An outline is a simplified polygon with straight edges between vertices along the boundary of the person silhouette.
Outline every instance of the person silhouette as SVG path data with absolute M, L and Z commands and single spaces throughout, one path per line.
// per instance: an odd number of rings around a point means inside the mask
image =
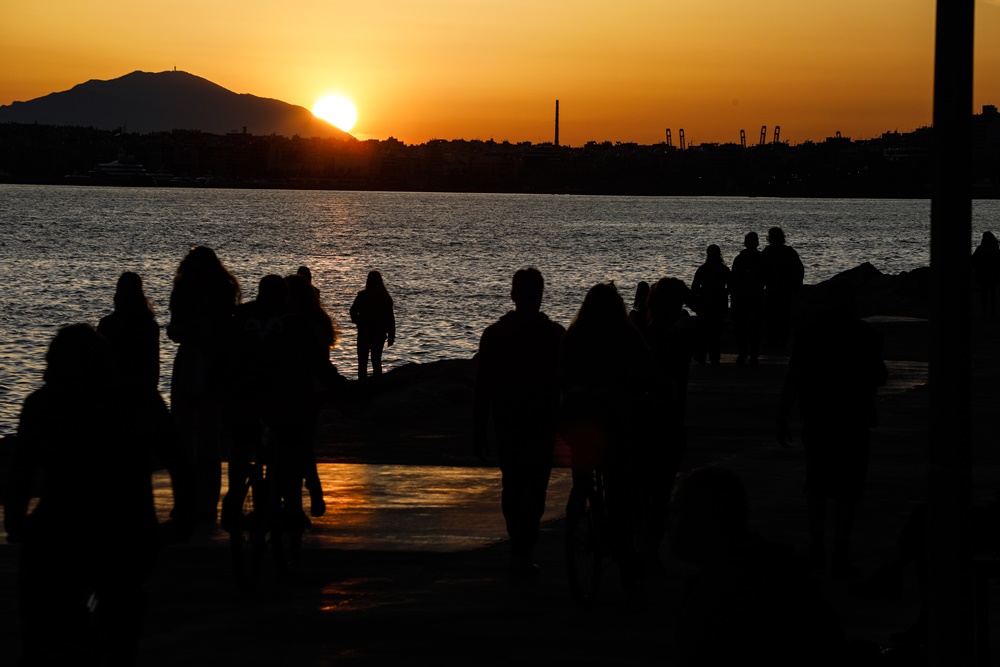
M 836 577 L 851 576 L 857 573 L 848 556 L 857 505 L 863 492 L 868 465 L 870 442 L 869 429 L 877 423 L 874 400 L 877 388 L 886 382 L 887 372 L 882 356 L 882 337 L 877 331 L 854 315 L 854 288 L 846 279 L 835 279 L 826 284 L 829 308 L 798 332 L 788 366 L 777 423 L 777 438 L 782 446 L 788 447 L 788 419 L 793 405 L 797 400 L 802 419 L 802 435 L 806 467 L 805 491 L 809 526 L 809 559 L 818 570 L 826 566 L 825 535 L 828 499 L 834 502 L 834 548 L 831 572 Z
M 718 245 L 713 244 L 708 246 L 706 253 L 706 261 L 696 271 L 691 287 L 692 297 L 696 306 L 696 310 L 701 337 L 701 342 L 697 354 L 698 360 L 703 361 L 706 353 L 711 365 L 719 365 L 721 355 L 721 342 L 725 319 L 728 310 L 730 271 L 723 261 L 721 251 Z
M 313 276 L 311 270 L 308 266 L 302 265 L 296 270 L 296 274 L 303 277 L 313 288 L 316 294 L 317 298 L 320 298 L 320 292 L 313 282 Z
M 997 313 L 997 286 L 1000 282 L 1000 244 L 992 232 L 986 231 L 982 236 L 980 244 L 975 250 L 972 257 L 973 273 L 979 288 L 983 316 L 994 317 Z
M 768 345 L 780 351 L 784 350 L 787 342 L 791 324 L 791 311 L 794 298 L 803 283 L 804 267 L 796 251 L 786 244 L 785 234 L 780 227 L 771 227 L 768 232 L 768 245 L 761 253 L 764 272 L 765 297 L 764 306 L 765 327 Z
M 269 274 L 259 280 L 256 299 L 237 305 L 232 320 L 231 340 L 228 347 L 231 357 L 229 368 L 231 389 L 227 395 L 227 421 L 232 438 L 228 461 L 228 490 L 240 489 L 249 472 L 249 465 L 255 453 L 260 453 L 266 428 L 273 419 L 288 388 L 285 381 L 288 364 L 284 354 L 285 342 L 285 316 L 287 312 L 287 285 L 281 275 Z M 227 493 L 223 500 L 221 523 L 224 530 L 229 531 L 236 525 L 235 520 L 242 510 L 242 499 Z
M 690 298 L 690 290 L 680 279 L 664 277 L 655 283 L 650 292 L 648 302 L 650 322 L 645 337 L 657 371 L 660 388 L 655 394 L 657 402 L 649 414 L 639 416 L 638 421 L 648 429 L 646 434 L 637 440 L 637 445 L 645 448 L 639 456 L 642 460 L 643 488 L 648 503 L 647 516 L 649 527 L 645 535 L 647 552 L 655 567 L 656 555 L 665 535 L 673 485 L 686 449 L 687 438 L 685 422 L 689 374 L 693 351 L 696 345 L 697 331 L 682 305 Z
M 326 507 L 316 462 L 314 444 L 321 403 L 336 381 L 336 371 L 330 361 L 330 350 L 337 345 L 338 335 L 333 320 L 323 307 L 316 292 L 308 281 L 300 275 L 294 274 L 285 278 L 288 290 L 288 325 L 295 376 L 286 389 L 289 398 L 287 419 L 283 429 L 294 452 L 290 460 L 296 462 L 301 474 L 288 491 L 289 497 L 301 499 L 301 485 L 300 480 L 304 479 L 311 498 L 310 512 L 314 517 L 323 516 Z
M 756 232 L 748 232 L 744 239 L 744 249 L 733 260 L 731 272 L 730 287 L 732 315 L 738 349 L 737 364 L 749 362 L 752 366 L 758 363 L 763 317 L 765 287 L 764 278 L 763 255 L 758 249 L 759 239 Z
M 183 465 L 196 472 L 186 477 L 196 480 L 195 505 L 191 510 L 198 520 L 212 523 L 216 521 L 221 485 L 221 432 L 224 402 L 227 390 L 230 333 L 233 312 L 242 299 L 238 281 L 222 263 L 212 249 L 199 245 L 191 249 L 181 262 L 176 273 L 170 299 L 171 320 L 167 328 L 169 338 L 179 344 L 171 380 L 171 413 L 176 424 Z
M 97 329 L 110 343 L 121 375 L 134 380 L 153 390 L 158 389 L 160 372 L 159 347 L 160 331 L 152 308 L 143 291 L 142 279 L 138 274 L 126 271 L 119 276 L 114 297 L 114 310 L 100 320 Z
M 615 542 L 622 550 L 619 563 L 625 587 L 633 587 L 642 575 L 639 547 L 629 536 L 638 533 L 639 494 L 633 492 L 641 476 L 639 455 L 647 446 L 635 442 L 649 431 L 634 415 L 646 416 L 650 394 L 656 390 L 656 378 L 649 350 L 638 331 L 630 324 L 623 300 L 613 282 L 596 284 L 588 292 L 575 318 L 568 328 L 560 346 L 559 367 L 561 398 L 560 428 L 562 437 L 569 446 L 574 487 L 583 489 L 592 487 L 595 469 L 603 474 L 607 504 Z M 570 503 L 583 501 L 583 495 L 571 493 Z
M 847 642 L 841 623 L 818 583 L 790 546 L 769 540 L 750 530 L 747 490 L 737 473 L 718 465 L 692 470 L 677 481 L 671 514 L 670 539 L 671 555 L 699 568 L 684 584 L 675 632 L 676 664 L 685 666 L 704 665 L 764 664 L 788 667 L 806 664 L 828 666 L 847 664 Z
M 21 544 L 18 571 L 18 590 L 24 664 L 132 664 L 143 619 L 143 583 L 151 571 L 161 536 L 154 503 L 151 470 L 165 465 L 176 483 L 171 419 L 159 393 L 145 384 L 121 381 L 109 342 L 89 324 L 76 324 L 61 328 L 48 347 L 44 386 L 26 397 L 20 417 L 8 487 L 4 500 L 4 521 L 8 541 Z M 38 502 L 29 514 L 29 501 L 37 490 Z
M 629 321 L 643 334 L 648 324 L 648 314 L 647 301 L 651 288 L 649 283 L 645 281 L 640 281 L 637 285 L 632 308 L 629 312 Z
M 382 372 L 381 359 L 384 345 L 393 346 L 395 338 L 395 319 L 393 309 L 393 301 L 386 288 L 380 271 L 372 271 L 368 272 L 365 289 L 359 292 L 350 309 L 350 320 L 357 325 L 358 332 L 357 337 L 358 369 L 359 379 L 363 380 L 367 378 L 368 359 L 371 359 L 373 376 L 380 376 Z
M 532 575 L 539 569 L 531 558 L 537 541 L 553 461 L 558 407 L 558 348 L 565 330 L 540 310 L 544 287 L 543 275 L 536 268 L 524 268 L 514 273 L 510 295 L 515 308 L 485 329 L 480 340 L 474 402 L 474 444 L 478 456 L 485 460 L 489 447 L 489 422 L 493 424 L 502 478 L 501 506 L 510 540 L 510 572 L 516 575 Z

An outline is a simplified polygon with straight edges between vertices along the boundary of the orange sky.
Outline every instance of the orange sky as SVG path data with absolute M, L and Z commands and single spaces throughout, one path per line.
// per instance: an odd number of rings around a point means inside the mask
M 737 142 L 741 128 L 754 143 L 762 125 L 781 125 L 781 139 L 794 143 L 841 134 L 860 140 L 891 130 L 907 131 L 931 123 L 935 0 L 670 0 L 543 0 L 386 0 L 350 3 L 310 0 L 292 2 L 173 0 L 169 3 L 5 0 L 0 10 L 0 105 L 31 99 L 93 79 L 112 79 L 133 71 L 185 70 L 237 92 L 279 99 L 310 108 L 323 93 L 341 92 L 359 107 L 354 136 L 419 143 L 432 139 L 486 139 L 541 142 L 553 139 L 554 100 L 560 99 L 562 144 L 579 145 L 591 140 L 655 143 L 684 127 L 688 143 Z M 1000 0 L 977 0 L 975 112 L 984 104 L 1000 104 Z

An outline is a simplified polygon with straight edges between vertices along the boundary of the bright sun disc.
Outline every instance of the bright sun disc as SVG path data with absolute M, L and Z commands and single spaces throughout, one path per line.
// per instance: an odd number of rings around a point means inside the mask
M 351 101 L 341 96 L 326 96 L 317 101 L 312 110 L 313 115 L 329 122 L 340 129 L 346 132 L 350 131 L 357 119 L 357 110 Z

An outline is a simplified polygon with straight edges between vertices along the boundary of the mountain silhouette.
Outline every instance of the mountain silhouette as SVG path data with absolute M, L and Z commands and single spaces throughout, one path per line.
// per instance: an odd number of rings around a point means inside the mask
M 75 86 L 70 90 L 54 93 L 29 101 L 0 106 L 0 122 L 82 126 L 108 130 L 122 128 L 126 131 L 144 133 L 182 129 L 217 134 L 246 131 L 251 134 L 354 139 L 351 135 L 316 117 L 308 109 L 278 100 L 236 93 L 205 79 L 186 72 L 174 70 L 156 73 L 136 71 L 113 80 L 92 80 Z

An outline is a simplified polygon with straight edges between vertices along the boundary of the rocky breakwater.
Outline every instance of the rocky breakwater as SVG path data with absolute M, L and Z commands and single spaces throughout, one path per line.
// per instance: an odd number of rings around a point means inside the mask
M 929 344 L 930 268 L 924 267 L 894 275 L 884 274 L 867 262 L 819 283 L 802 287 L 797 298 L 794 319 L 798 325 L 805 322 L 828 305 L 832 281 L 845 280 L 853 286 L 856 297 L 855 312 L 882 332 L 884 339 L 884 355 L 887 360 L 904 360 L 926 362 Z
M 340 389 L 326 404 L 321 414 L 316 454 L 323 460 L 338 462 L 417 463 L 428 465 L 479 465 L 478 459 L 474 456 L 471 439 L 476 367 L 475 359 L 452 359 L 425 363 L 411 363 L 391 370 L 380 377 L 363 381 L 344 380 Z
M 322 414 L 318 453 L 323 460 L 349 462 L 415 463 L 450 465 L 480 465 L 472 451 L 471 435 L 476 366 L 475 359 L 453 359 L 420 364 L 408 364 L 366 381 L 344 380 L 342 391 L 326 405 Z M 929 269 L 922 268 L 892 276 L 882 273 L 870 263 L 865 263 L 835 276 L 855 286 L 858 315 L 870 319 L 886 335 L 886 358 L 926 360 L 926 352 L 929 282 Z M 796 307 L 796 320 L 801 323 L 824 306 L 831 280 L 802 287 Z M 731 346 L 735 343 L 730 335 L 724 342 Z

